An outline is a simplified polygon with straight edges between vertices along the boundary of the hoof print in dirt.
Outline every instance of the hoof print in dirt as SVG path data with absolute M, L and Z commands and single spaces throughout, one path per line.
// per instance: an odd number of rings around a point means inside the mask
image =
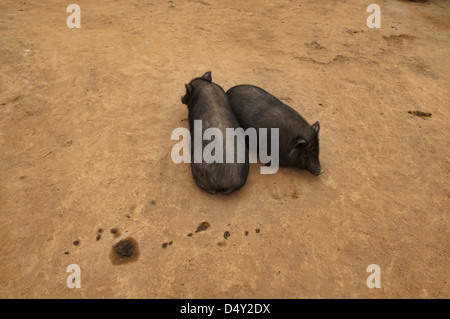
M 162 244 L 162 248 L 167 248 L 167 247 L 172 245 L 173 243 L 173 241 L 169 241 L 171 242 L 167 242 Z
M 110 230 L 111 234 L 113 234 L 113 236 L 117 238 L 118 237 L 122 234 L 120 233 L 119 229 L 115 228 L 114 228 Z
M 101 238 L 101 234 L 103 233 L 103 229 L 99 228 L 97 231 L 96 241 L 99 241 Z

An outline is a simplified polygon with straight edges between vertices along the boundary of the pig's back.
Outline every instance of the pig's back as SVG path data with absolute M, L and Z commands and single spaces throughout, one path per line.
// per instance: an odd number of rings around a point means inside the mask
M 234 113 L 241 126 L 245 129 L 250 127 L 259 128 L 265 128 L 291 126 L 302 120 L 301 116 L 293 109 L 282 102 L 274 96 L 262 89 L 252 85 L 239 85 L 230 89 L 227 93 Z
M 246 152 L 246 159 L 245 163 L 226 163 L 226 128 L 239 128 L 239 124 L 234 115 L 228 98 L 224 91 L 218 86 L 214 84 L 203 85 L 189 114 L 189 119 L 191 130 L 191 137 L 194 124 L 194 120 L 202 120 L 202 135 L 205 130 L 209 128 L 217 128 L 222 132 L 223 140 L 223 163 L 196 163 L 192 159 L 191 168 L 194 179 L 199 187 L 209 192 L 213 192 L 217 191 L 227 193 L 240 189 L 245 184 L 249 170 L 248 161 L 248 155 Z M 202 149 L 212 141 L 202 139 Z M 194 146 L 191 142 L 192 154 L 194 153 Z
M 191 125 L 193 125 L 193 120 L 202 120 L 203 130 L 213 127 L 218 128 L 223 132 L 225 132 L 226 128 L 235 128 L 239 126 L 239 124 L 234 115 L 228 98 L 224 91 L 218 86 L 214 84 L 210 84 L 202 87 L 197 97 L 197 100 L 193 108 L 189 114 Z

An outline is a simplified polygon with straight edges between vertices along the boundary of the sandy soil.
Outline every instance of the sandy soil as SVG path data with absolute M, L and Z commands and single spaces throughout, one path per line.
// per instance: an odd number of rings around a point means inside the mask
M 0 256 L 0 298 L 338 298 L 450 298 L 450 283 L 448 269 L 450 254 L 449 207 L 450 201 L 449 97 L 450 81 L 450 1 L 434 0 L 422 4 L 396 0 L 378 0 L 381 10 L 381 29 L 369 29 L 366 25 L 368 3 L 357 1 L 266 1 L 206 0 L 184 1 L 75 1 L 81 8 L 81 29 L 68 29 L 66 6 L 59 1 L 0 0 Z M 211 69 L 213 80 L 225 89 L 248 82 L 266 89 L 300 112 L 311 123 L 320 120 L 321 161 L 325 173 L 319 177 L 291 168 L 282 168 L 274 175 L 259 175 L 259 164 L 252 164 L 246 186 L 232 195 L 210 195 L 196 187 L 188 164 L 173 164 L 170 155 L 174 142 L 170 138 L 173 129 L 187 126 L 187 109 L 180 101 L 185 83 Z M 119 264 L 110 258 L 113 245 L 130 236 L 138 243 L 140 253 L 133 262 Z M 366 267 L 377 263 L 381 269 L 381 289 L 368 289 Z M 81 269 L 81 289 L 66 287 L 68 264 L 78 264 Z M 426 119 L 407 113 L 415 110 L 433 113 Z M 195 232 L 203 221 L 209 224 L 203 231 Z

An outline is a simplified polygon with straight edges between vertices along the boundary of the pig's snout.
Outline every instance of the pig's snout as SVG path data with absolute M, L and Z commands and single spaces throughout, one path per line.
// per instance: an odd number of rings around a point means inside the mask
M 324 172 L 322 168 L 320 167 L 312 171 L 310 171 L 313 175 L 317 176 L 323 173 Z

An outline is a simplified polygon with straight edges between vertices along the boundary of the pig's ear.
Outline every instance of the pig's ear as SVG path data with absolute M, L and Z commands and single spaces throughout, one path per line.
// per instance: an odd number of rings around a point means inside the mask
M 301 138 L 297 140 L 295 144 L 294 148 L 303 148 L 306 144 L 307 143 L 306 140 L 305 140 Z
M 202 77 L 202 79 L 203 79 L 211 83 L 212 82 L 211 71 L 209 71 L 205 73 Z
M 313 130 L 317 133 L 318 133 L 320 129 L 320 125 L 318 121 L 317 121 L 311 126 Z
M 188 84 L 185 84 L 186 90 L 187 93 L 191 95 L 193 91 L 193 89 L 192 85 Z

